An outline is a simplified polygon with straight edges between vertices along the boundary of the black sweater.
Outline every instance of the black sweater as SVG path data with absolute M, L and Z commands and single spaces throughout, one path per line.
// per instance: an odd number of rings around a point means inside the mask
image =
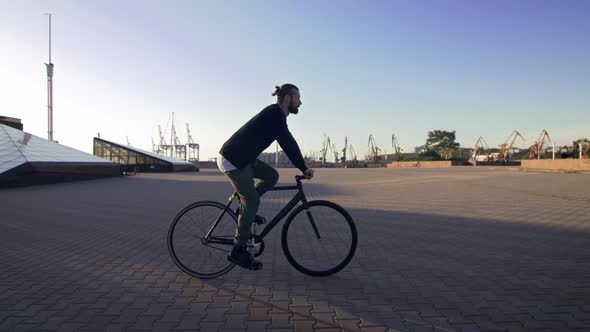
M 278 104 L 272 104 L 262 110 L 245 124 L 224 143 L 219 152 L 222 155 L 235 166 L 240 169 L 255 161 L 258 156 L 276 140 L 294 165 L 303 172 L 307 169 L 299 147 L 288 128 L 285 116 Z

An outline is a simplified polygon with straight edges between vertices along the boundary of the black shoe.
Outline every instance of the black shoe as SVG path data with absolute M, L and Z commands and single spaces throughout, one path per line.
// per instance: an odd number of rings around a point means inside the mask
M 264 217 L 257 215 L 256 215 L 253 222 L 258 225 L 262 225 L 266 223 L 266 219 Z
M 262 269 L 262 263 L 253 259 L 252 255 L 248 251 L 245 246 L 234 246 L 231 253 L 226 257 L 229 261 L 243 268 L 250 270 L 258 270 Z

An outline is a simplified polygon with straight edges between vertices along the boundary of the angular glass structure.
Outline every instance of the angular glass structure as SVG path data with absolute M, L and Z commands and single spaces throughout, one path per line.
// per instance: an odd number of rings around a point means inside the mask
M 120 176 L 120 166 L 113 162 L 30 134 L 8 126 L 0 124 L 0 187 L 9 187 L 61 182 L 113 176 Z
M 167 172 L 190 171 L 198 171 L 199 169 L 194 163 L 175 159 L 132 147 L 122 145 L 99 138 L 95 137 L 93 143 L 93 155 L 110 160 L 119 164 L 126 168 L 130 169 L 136 167 L 138 168 L 139 172 Z

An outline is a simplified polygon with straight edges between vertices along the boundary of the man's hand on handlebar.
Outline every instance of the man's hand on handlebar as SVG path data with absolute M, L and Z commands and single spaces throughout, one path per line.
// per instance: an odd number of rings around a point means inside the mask
M 304 172 L 303 173 L 303 177 L 304 175 L 306 179 L 309 180 L 312 178 L 313 178 L 314 174 L 314 170 L 310 168 L 309 168 Z

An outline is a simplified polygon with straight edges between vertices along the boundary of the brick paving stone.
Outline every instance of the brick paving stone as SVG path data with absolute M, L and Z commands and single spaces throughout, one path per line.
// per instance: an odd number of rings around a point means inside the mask
M 192 301 L 196 302 L 209 303 L 213 302 L 213 297 L 218 293 L 209 291 L 205 292 L 206 291 L 201 291 L 200 293 L 199 291 L 197 298 Z
M 334 318 L 333 314 L 327 313 L 313 313 L 312 311 L 312 315 L 316 320 L 316 324 L 313 328 L 331 328 L 337 326 L 334 320 Z
M 13 332 L 21 332 L 30 331 L 35 328 L 39 326 L 39 324 L 18 324 L 15 328 L 10 331 Z
M 166 322 L 156 321 L 153 326 L 152 329 L 154 331 L 174 331 L 178 325 L 178 323 L 176 322 Z
M 249 312 L 249 306 L 253 303 L 249 301 L 230 301 L 229 304 L 231 307 L 230 312 L 234 314 L 248 314 Z
M 223 322 L 225 319 L 225 315 L 228 310 L 227 308 L 212 308 L 207 310 L 206 316 L 203 318 L 202 322 Z
M 92 317 L 91 321 L 87 324 L 82 327 L 82 329 L 87 330 L 104 330 L 108 327 L 111 322 L 117 318 L 117 316 L 111 315 L 97 315 L 93 317 Z
M 82 328 L 84 324 L 80 323 L 71 323 L 67 322 L 60 325 L 58 331 L 71 332 L 77 331 L 81 331 Z
M 154 303 L 152 302 L 143 313 L 145 315 L 158 315 L 164 312 L 170 305 L 171 304 L 163 303 Z M 131 305 L 130 308 L 134 308 Z
M 407 327 L 403 320 L 399 319 L 383 319 L 383 322 L 385 326 L 389 329 L 395 330 L 406 331 L 407 329 Z
M 199 326 L 198 332 L 199 331 L 207 332 L 211 332 L 215 331 L 215 332 L 219 331 L 223 331 L 222 327 L 224 323 L 225 322 L 201 322 Z
M 530 329 L 524 327 L 522 323 L 518 322 L 499 322 L 498 325 L 510 331 L 530 331 Z
M 342 320 L 337 320 L 336 323 L 343 329 L 347 331 L 361 331 L 361 329 L 359 325 L 360 324 L 360 320 L 350 319 L 340 319 Z
M 476 324 L 455 324 L 453 325 L 456 329 L 457 330 L 463 332 L 477 332 L 481 331 L 482 327 Z
M 225 322 L 224 329 L 236 329 L 243 328 L 243 329 L 247 328 L 246 322 L 248 318 L 248 314 L 228 314 L 224 317 L 226 318 Z
M 124 310 L 120 312 L 119 317 L 112 322 L 117 323 L 134 323 L 137 319 L 137 317 L 144 311 L 140 309 L 124 309 Z
M 26 319 L 25 317 L 7 317 L 9 318 L 5 318 L 1 323 L 0 321 L 0 331 L 9 331 L 15 328 L 18 324 Z
M 182 289 L 182 293 L 178 296 L 181 297 L 194 298 L 198 297 L 198 293 L 200 292 L 200 288 L 198 287 L 185 287 Z
M 159 316 L 149 316 L 142 315 L 138 316 L 136 321 L 129 328 L 129 330 L 152 330 L 155 322 L 161 317 Z
M 231 307 L 230 302 L 233 298 L 233 296 L 219 296 L 217 295 L 213 297 L 213 303 L 208 307 L 213 308 L 226 308 Z
M 292 321 L 299 320 L 309 320 L 310 318 L 312 306 L 291 306 L 290 305 L 289 310 L 293 315 L 291 319 Z
M 79 313 L 79 314 L 70 319 L 69 322 L 76 323 L 85 323 L 83 324 L 89 323 L 92 319 L 100 314 L 100 309 L 82 309 Z
M 274 313 L 283 313 L 287 312 L 291 302 L 289 301 L 283 301 L 275 300 L 271 300 L 270 303 L 272 305 L 272 309 L 271 312 Z
M 42 330 L 46 331 L 51 330 L 57 330 L 61 324 L 62 324 L 68 321 L 72 317 L 66 316 L 52 315 L 52 316 L 48 318 L 42 323 L 37 327 L 32 330 Z M 1 331 L 3 329 L 1 328 L 0 328 Z
M 255 287 L 255 289 L 253 295 L 257 295 L 261 296 L 272 295 L 272 292 L 271 288 L 265 287 Z
M 299 332 L 299 331 L 303 332 L 308 331 L 312 331 L 316 322 L 315 320 L 296 320 L 291 322 L 294 330 L 295 331 Z
M 361 327 L 361 331 L 364 332 L 386 332 L 387 330 L 387 328 L 380 326 L 372 326 L 368 327 Z
M 192 302 L 187 305 L 189 312 L 189 314 L 194 315 L 205 313 L 208 306 L 208 304 L 206 303 L 200 303 Z
M 272 311 L 269 315 L 271 320 L 271 324 L 268 328 L 288 328 L 291 326 L 290 322 L 292 315 L 293 314 L 287 313 L 272 313 Z
M 409 324 L 411 325 L 407 325 L 405 330 L 413 332 L 432 332 L 436 330 L 434 328 L 430 326 L 418 325 L 413 325 Z
M 109 332 L 121 332 L 128 331 L 130 327 L 133 324 L 129 323 L 112 323 L 112 322 L 102 331 Z
M 331 308 L 330 308 L 329 304 L 321 301 L 308 301 L 312 304 L 313 308 L 312 312 L 321 313 L 333 312 L 335 311 Z
M 195 330 L 199 327 L 203 317 L 191 315 L 185 315 L 179 323 L 176 329 L 181 330 Z
M 270 321 L 246 321 L 247 328 L 247 332 L 255 332 L 266 331 L 267 326 L 270 324 Z
M 468 324 L 473 322 L 469 319 L 463 316 L 463 312 L 458 310 L 441 309 L 440 312 L 446 316 L 448 320 L 451 324 Z
M 362 328 L 377 327 L 382 326 L 385 324 L 376 319 L 374 320 L 373 320 L 363 315 L 361 315 L 361 318 L 359 326 Z
M 109 307 L 104 309 L 103 313 L 107 315 L 112 314 L 120 314 L 125 308 L 129 307 L 129 304 L 127 303 L 123 303 L 115 301 L 110 304 Z
M 251 305 L 250 310 L 249 320 L 256 321 L 270 321 L 271 319 L 269 313 L 271 309 L 271 307 L 252 307 Z
M 294 306 L 309 306 L 308 297 L 306 296 L 292 296 L 291 299 L 291 305 Z
M 164 322 L 175 322 L 179 321 L 184 317 L 187 312 L 187 309 L 179 309 L 169 308 L 162 313 L 160 313 L 162 317 L 158 320 Z

